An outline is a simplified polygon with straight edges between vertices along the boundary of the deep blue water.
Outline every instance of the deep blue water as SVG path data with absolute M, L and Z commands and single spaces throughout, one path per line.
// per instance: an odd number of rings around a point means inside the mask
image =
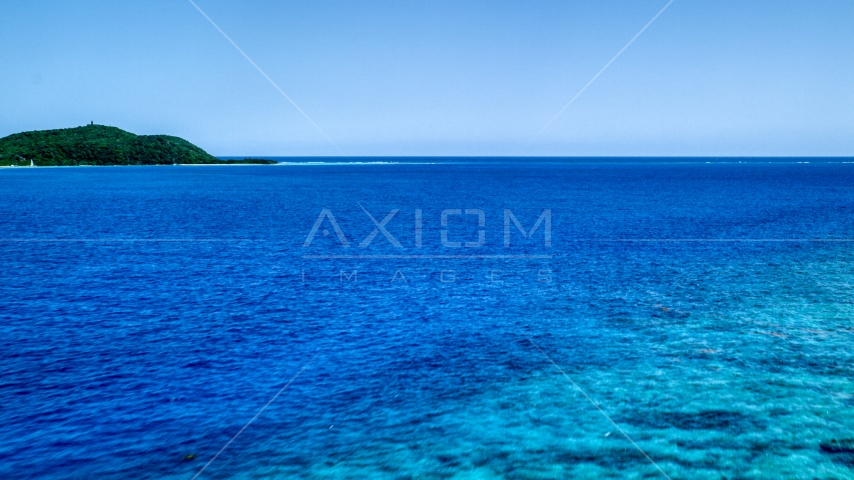
M 658 478 L 839 478 L 854 478 L 852 454 L 822 452 L 820 441 L 854 437 L 854 254 L 854 164 L 813 160 L 734 163 L 681 159 L 677 162 L 449 163 L 433 165 L 379 165 L 33 168 L 0 170 L 0 478 L 122 478 L 191 479 L 297 372 L 303 371 L 198 478 Z M 545 246 L 545 220 L 528 239 L 509 221 L 510 246 L 504 246 L 506 209 L 529 231 L 544 210 L 550 210 L 551 246 Z M 326 217 L 306 248 L 308 236 L 324 208 L 334 217 L 350 247 L 344 247 Z M 394 208 L 399 210 L 384 226 L 399 248 L 379 231 L 367 247 L 359 247 L 376 227 L 364 210 L 381 223 Z M 477 243 L 483 230 L 483 246 L 443 247 L 442 229 L 448 242 Z M 421 210 L 421 247 L 416 246 L 416 210 Z

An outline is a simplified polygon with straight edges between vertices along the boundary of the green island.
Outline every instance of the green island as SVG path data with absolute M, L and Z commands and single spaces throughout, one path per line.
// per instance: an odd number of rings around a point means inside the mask
M 273 160 L 256 159 L 224 160 L 213 156 L 182 138 L 165 135 L 138 135 L 113 127 L 92 124 L 81 127 L 18 133 L 0 139 L 0 166 L 85 166 L 142 165 L 188 165 L 277 164 Z

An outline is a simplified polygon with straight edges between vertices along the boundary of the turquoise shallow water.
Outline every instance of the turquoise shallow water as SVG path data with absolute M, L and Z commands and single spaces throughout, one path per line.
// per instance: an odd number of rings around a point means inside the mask
M 854 478 L 854 456 L 822 451 L 822 440 L 854 437 L 852 250 L 854 198 L 851 165 L 825 163 L 683 164 L 371 165 L 173 168 L 28 169 L 2 171 L 0 309 L 2 338 L 0 472 L 4 478 L 192 478 L 299 370 L 305 369 L 198 478 L 665 478 Z M 527 240 L 510 223 L 512 244 L 505 247 L 503 210 L 509 209 L 528 230 L 544 209 L 551 210 L 552 246 L 545 247 L 543 226 Z M 379 232 L 365 249 L 358 246 L 376 228 L 362 207 L 381 222 L 392 209 L 400 209 L 384 226 L 401 246 L 397 248 Z M 308 247 L 304 245 L 323 208 L 331 211 L 351 247 L 344 248 L 327 218 Z M 484 230 L 483 247 L 443 247 L 442 229 L 451 241 L 478 243 L 478 230 Z M 475 213 L 440 219 L 445 209 L 483 210 L 484 226 Z M 422 210 L 422 247 L 415 242 L 416 210 Z

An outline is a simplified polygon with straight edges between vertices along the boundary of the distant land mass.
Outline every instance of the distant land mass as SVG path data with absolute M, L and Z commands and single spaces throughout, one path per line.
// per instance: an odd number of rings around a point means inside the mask
M 81 127 L 18 133 L 0 139 L 0 166 L 70 166 L 91 165 L 95 166 L 124 165 L 226 164 L 276 164 L 273 160 L 255 159 L 218 159 L 184 139 L 166 135 L 138 135 L 113 127 L 91 124 Z

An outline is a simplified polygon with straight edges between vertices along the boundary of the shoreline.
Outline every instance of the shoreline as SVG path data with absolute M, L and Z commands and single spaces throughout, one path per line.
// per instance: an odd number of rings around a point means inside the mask
M 186 166 L 233 166 L 237 167 L 250 166 L 275 166 L 280 164 L 254 163 L 250 164 L 224 163 L 222 164 L 166 164 L 144 165 L 62 165 L 32 166 L 0 165 L 0 168 L 21 169 L 29 169 L 60 168 L 96 167 L 98 168 L 109 167 L 163 167 Z

